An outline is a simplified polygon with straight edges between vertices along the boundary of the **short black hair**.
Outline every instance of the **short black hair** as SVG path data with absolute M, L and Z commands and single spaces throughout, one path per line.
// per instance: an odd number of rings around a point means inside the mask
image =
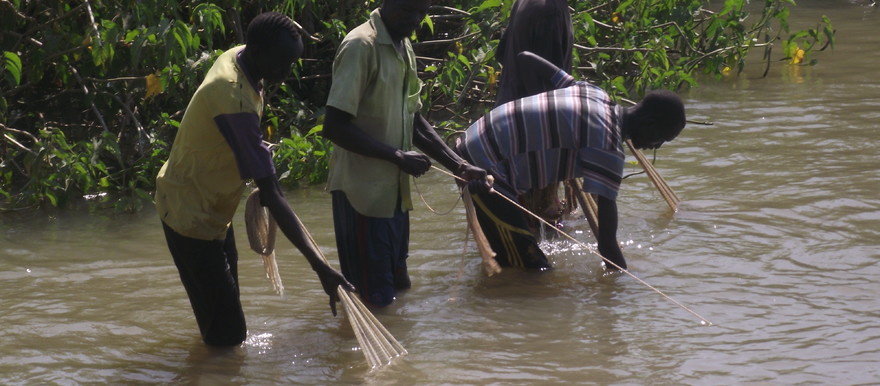
M 663 90 L 650 91 L 640 103 L 640 112 L 646 116 L 654 117 L 661 126 L 665 128 L 672 137 L 677 136 L 686 124 L 685 108 L 683 102 L 679 96 L 671 91 Z
M 246 36 L 246 45 L 258 50 L 265 48 L 270 45 L 274 44 L 279 35 L 287 34 L 295 40 L 301 40 L 298 28 L 291 18 L 282 14 L 275 12 L 266 12 L 260 14 L 253 19 L 248 26 Z

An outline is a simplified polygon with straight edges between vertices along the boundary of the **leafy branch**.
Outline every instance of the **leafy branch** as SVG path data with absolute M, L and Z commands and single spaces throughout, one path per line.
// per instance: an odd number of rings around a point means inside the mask
M 155 175 L 165 160 L 186 104 L 217 56 L 224 50 L 243 42 L 247 22 L 261 12 L 273 10 L 288 14 L 302 26 L 307 50 L 286 84 L 268 89 L 263 124 L 285 184 L 317 183 L 325 179 L 331 144 L 319 136 L 336 47 L 349 30 L 368 19 L 368 12 L 381 1 L 334 0 L 202 1 L 185 2 L 158 0 L 109 2 L 48 0 L 44 1 L 0 0 L 0 210 L 46 206 L 65 206 L 82 200 L 82 196 L 103 197 L 103 203 L 121 210 L 135 210 L 148 201 Z M 574 75 L 600 85 L 618 98 L 635 97 L 653 88 L 675 89 L 694 85 L 699 72 L 721 77 L 740 74 L 752 49 L 762 50 L 766 76 L 772 63 L 798 67 L 815 63 L 814 53 L 833 46 L 834 32 L 830 19 L 823 17 L 814 28 L 790 32 L 788 21 L 794 3 L 790 0 L 765 0 L 754 16 L 746 12 L 746 0 L 727 0 L 713 8 L 705 0 L 585 0 L 570 2 L 575 38 Z M 512 0 L 452 0 L 433 5 L 415 42 L 418 70 L 424 84 L 422 98 L 426 116 L 445 132 L 454 133 L 484 113 L 493 103 L 496 84 L 503 71 L 494 55 L 501 33 L 507 25 Z

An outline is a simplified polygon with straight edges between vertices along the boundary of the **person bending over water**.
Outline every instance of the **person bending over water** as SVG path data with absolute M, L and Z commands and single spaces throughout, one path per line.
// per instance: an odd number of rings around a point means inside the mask
M 628 266 L 616 238 L 618 219 L 616 199 L 621 181 L 625 156 L 622 145 L 629 138 L 637 149 L 654 149 L 678 136 L 686 124 L 684 102 L 675 94 L 666 90 L 649 92 L 636 106 L 622 107 L 613 102 L 604 90 L 585 82 L 579 81 L 546 60 L 527 51 L 518 55 L 522 74 L 534 74 L 524 80 L 534 95 L 502 104 L 470 126 L 454 148 L 466 161 L 488 171 L 495 178 L 494 189 L 514 201 L 524 192 L 574 178 L 583 178 L 583 192 L 598 195 L 598 250 L 602 256 L 624 269 Z M 527 214 L 494 193 L 483 191 L 471 191 L 480 225 L 495 252 L 499 265 L 541 269 L 551 268 L 546 256 L 539 248 L 534 234 L 530 231 Z

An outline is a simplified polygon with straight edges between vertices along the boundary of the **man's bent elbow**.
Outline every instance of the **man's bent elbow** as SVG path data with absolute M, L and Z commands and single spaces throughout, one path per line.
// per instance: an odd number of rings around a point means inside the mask
M 324 124 L 320 134 L 323 137 L 334 142 L 339 138 L 339 133 L 341 132 L 341 128 L 351 120 L 351 116 L 346 113 L 331 106 L 327 106 L 326 109 Z
M 335 143 L 338 131 L 334 125 L 330 124 L 325 121 L 325 123 L 322 128 L 322 129 L 319 133 L 322 137 Z

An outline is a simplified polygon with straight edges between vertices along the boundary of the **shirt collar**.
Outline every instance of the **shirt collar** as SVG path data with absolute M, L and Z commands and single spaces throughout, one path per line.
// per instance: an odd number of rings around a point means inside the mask
M 388 32 L 387 28 L 382 20 L 381 15 L 378 7 L 371 12 L 370 17 L 370 21 L 377 33 L 377 42 L 381 44 L 393 45 L 393 42 L 389 32 Z
M 236 64 L 241 70 L 245 75 L 249 82 L 253 88 L 258 93 L 262 93 L 262 88 L 260 82 L 253 78 L 250 70 L 246 66 L 244 62 L 241 57 L 244 50 L 243 46 L 235 55 L 235 60 Z

